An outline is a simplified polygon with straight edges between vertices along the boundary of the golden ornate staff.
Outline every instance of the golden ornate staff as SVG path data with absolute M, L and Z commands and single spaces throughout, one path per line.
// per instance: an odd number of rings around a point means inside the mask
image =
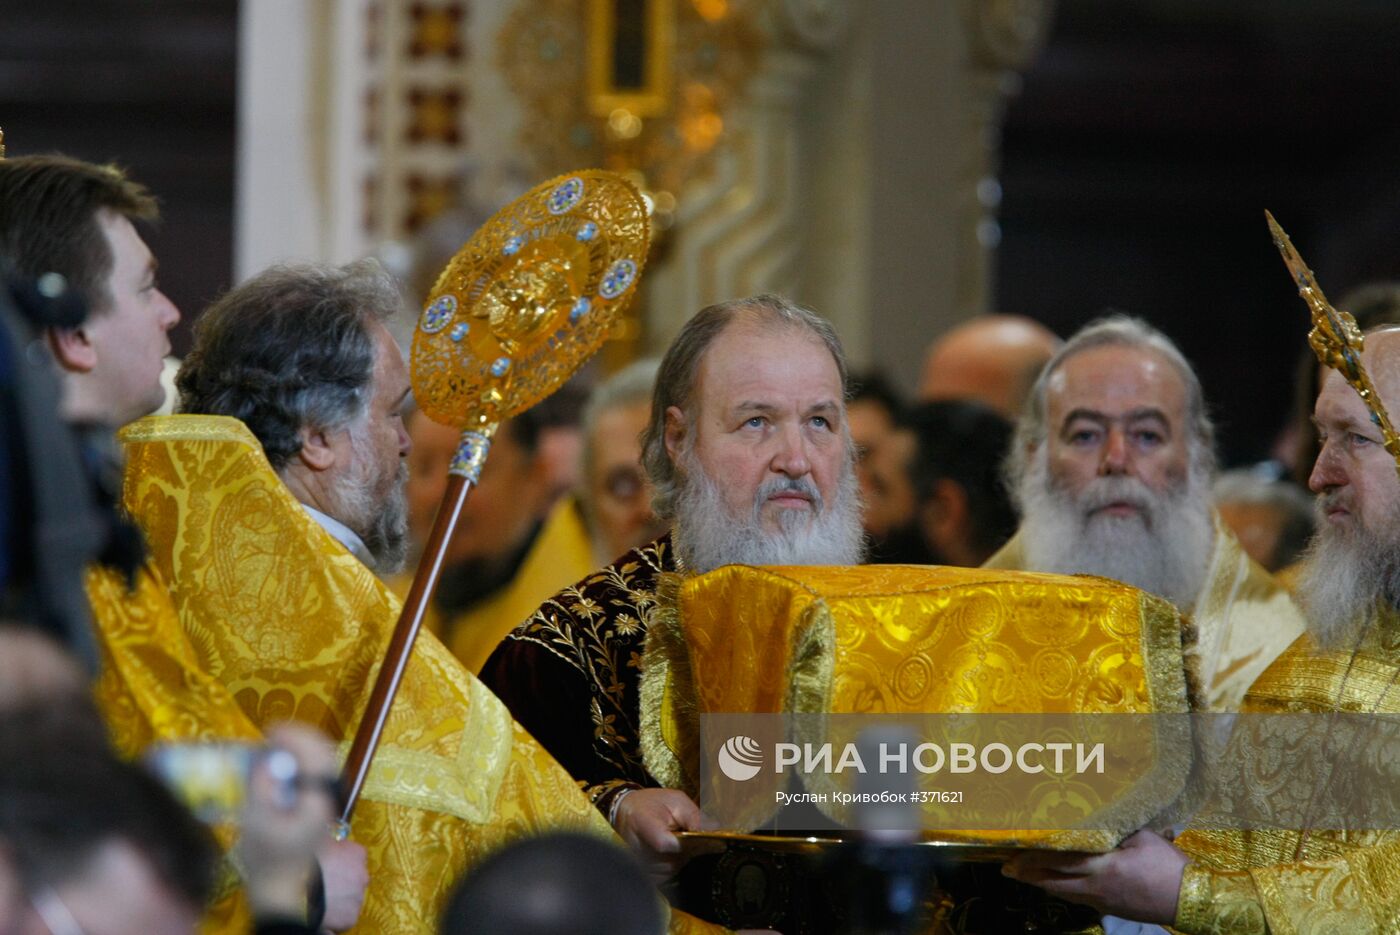
M 1328 302 L 1313 275 L 1271 213 L 1266 210 L 1265 214 L 1274 242 L 1299 288 L 1299 293 L 1310 308 L 1313 325 L 1307 340 L 1320 361 L 1339 372 L 1356 391 L 1368 408 L 1372 420 L 1382 432 L 1383 445 L 1396 461 L 1397 470 L 1400 474 L 1400 435 L 1396 431 L 1362 361 L 1364 337 L 1351 313 L 1337 310 Z
M 430 418 L 463 431 L 443 500 L 340 777 L 345 803 L 336 833 L 344 837 L 442 567 L 445 552 L 470 488 L 475 485 L 499 421 L 524 411 L 552 393 L 599 348 L 633 295 L 648 250 L 650 232 L 646 206 L 637 189 L 616 173 L 591 170 L 557 178 L 537 187 L 494 215 L 450 261 L 435 285 L 415 331 L 411 355 L 411 381 L 416 402 Z

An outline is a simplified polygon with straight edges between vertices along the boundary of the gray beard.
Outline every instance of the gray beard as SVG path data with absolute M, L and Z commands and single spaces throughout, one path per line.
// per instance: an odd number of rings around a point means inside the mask
M 834 502 L 825 503 L 810 477 L 769 479 L 757 490 L 752 509 L 736 517 L 727 507 L 716 483 L 706 473 L 688 449 L 682 457 L 683 484 L 676 501 L 676 529 L 673 543 L 680 561 L 693 573 L 702 574 L 727 564 L 760 565 L 855 565 L 863 559 L 864 545 L 857 480 L 849 458 L 843 467 Z M 761 510 L 768 498 L 786 488 L 811 496 L 811 510 L 784 509 L 778 513 L 779 530 L 771 532 L 763 528 Z
M 1303 567 L 1299 576 L 1297 597 L 1314 641 L 1325 650 L 1354 649 L 1381 608 L 1400 605 L 1400 515 L 1391 515 L 1384 523 L 1385 531 L 1378 533 L 1359 525 L 1349 529 L 1335 526 L 1326 519 L 1325 513 L 1331 494 L 1324 494 L 1315 501 L 1317 532 L 1303 558 Z
M 381 494 L 382 478 L 374 468 L 373 454 L 353 430 L 351 439 L 358 467 L 347 475 L 335 492 L 333 517 L 343 523 L 360 537 L 373 560 L 370 569 L 381 577 L 403 570 L 410 545 L 406 491 L 408 472 L 406 463 L 400 458 L 388 495 Z
M 1059 489 L 1049 475 L 1047 447 L 1042 444 L 1030 457 L 1020 480 L 1018 494 L 1023 513 L 1021 529 L 1027 570 L 1064 574 L 1091 574 L 1118 580 L 1169 600 L 1183 611 L 1191 611 L 1205 582 L 1214 541 L 1208 470 L 1192 463 L 1185 481 L 1165 493 L 1157 493 L 1135 477 L 1099 477 L 1078 496 Z M 1119 517 L 1091 511 L 1119 499 L 1139 505 L 1139 515 Z

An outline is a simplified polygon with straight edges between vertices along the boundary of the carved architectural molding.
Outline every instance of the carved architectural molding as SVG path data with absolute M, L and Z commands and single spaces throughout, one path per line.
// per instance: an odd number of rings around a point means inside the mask
M 968 0 L 969 36 L 972 58 L 976 64 L 987 69 L 1020 71 L 1028 67 L 1045 42 L 1053 14 L 1053 0 Z
M 372 251 L 383 241 L 398 240 L 455 201 L 472 135 L 467 119 L 470 90 L 466 78 L 470 8 L 466 0 L 317 0 L 305 3 L 247 0 L 241 20 L 240 152 L 237 268 L 240 278 L 280 259 L 310 259 L 344 262 Z
M 963 159 L 958 174 L 957 204 L 960 244 L 960 258 L 954 306 L 958 319 L 988 311 L 995 252 L 1001 240 L 997 214 L 1001 198 L 999 174 L 1001 129 L 1007 103 L 1021 88 L 1020 72 L 1028 66 L 1044 45 L 1053 14 L 1053 0 L 963 0 L 963 21 L 966 25 L 967 55 L 962 76 L 960 153 Z
M 459 233 L 540 178 L 588 164 L 635 169 L 655 202 L 658 240 L 629 331 L 636 342 L 612 353 L 613 364 L 640 349 L 662 349 L 685 319 L 707 303 L 762 291 L 786 292 L 830 315 L 844 334 L 858 364 L 877 362 L 910 387 L 923 343 L 945 327 L 987 308 L 996 246 L 1000 128 L 1007 99 L 1046 37 L 1052 0 L 879 0 L 643 0 L 675 41 L 663 58 L 675 69 L 668 81 L 654 80 L 644 51 L 640 87 L 600 87 L 587 44 L 600 16 L 618 16 L 621 8 L 601 0 L 307 0 L 246 0 L 244 17 L 240 139 L 239 275 L 281 259 L 348 260 L 375 250 L 387 257 L 436 213 L 455 204 Z M 604 115 L 598 101 L 617 104 Z
M 813 78 L 829 50 L 842 40 L 848 25 L 851 6 L 844 0 L 768 0 L 759 11 L 764 50 L 744 96 L 730 112 L 730 131 L 717 153 L 712 174 L 689 183 L 682 193 L 667 255 L 649 269 L 645 286 L 649 344 L 658 352 L 688 317 L 712 302 L 760 292 L 802 295 L 804 234 L 801 226 L 805 199 L 810 196 L 801 148 L 801 108 Z

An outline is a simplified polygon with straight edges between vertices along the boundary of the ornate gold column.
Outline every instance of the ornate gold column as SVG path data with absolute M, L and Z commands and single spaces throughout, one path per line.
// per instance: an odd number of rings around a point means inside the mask
M 729 138 L 716 154 L 714 173 L 687 186 L 679 200 L 672 241 L 664 261 L 651 268 L 645 281 L 650 344 L 662 349 L 681 323 L 707 303 L 759 292 L 778 292 L 803 297 L 805 237 L 801 225 L 810 188 L 807 181 L 810 172 L 801 147 L 801 112 L 813 78 L 829 52 L 846 34 L 851 6 L 844 0 L 774 0 L 763 7 L 759 21 L 765 44 L 758 67 L 742 100 L 729 112 Z

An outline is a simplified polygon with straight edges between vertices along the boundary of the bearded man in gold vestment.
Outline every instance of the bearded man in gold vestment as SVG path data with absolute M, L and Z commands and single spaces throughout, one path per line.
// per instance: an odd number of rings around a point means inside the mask
M 356 727 L 401 604 L 373 572 L 395 570 L 407 550 L 403 458 L 409 448 L 400 413 L 409 386 L 403 360 L 383 322 L 398 308 L 397 288 L 377 264 L 366 262 L 343 267 L 272 268 L 225 296 L 204 314 L 178 381 L 184 415 L 138 420 L 120 434 L 129 455 L 124 502 L 147 536 L 153 554 L 133 596 L 107 577 L 91 584 L 109 661 L 98 692 L 119 744 L 130 752 L 169 739 L 258 739 L 270 724 L 290 717 L 312 724 L 345 745 Z M 537 830 L 569 827 L 609 837 L 609 830 L 568 776 L 510 717 L 506 709 L 429 634 L 421 634 L 405 673 L 351 829 L 368 853 L 369 884 L 356 932 L 431 934 L 454 879 L 497 845 Z M 236 905 L 212 923 L 222 930 L 240 930 Z M 676 915 L 673 931 L 690 925 Z
M 1167 337 L 1139 320 L 1118 316 L 1092 323 L 1073 336 L 1046 366 L 1035 383 L 1008 453 L 1007 482 L 1023 514 L 1019 532 L 983 567 L 1072 574 L 1088 573 L 1119 580 L 1170 600 L 1192 619 L 1186 642 L 1188 668 L 1199 710 L 1235 711 L 1247 688 L 1304 628 L 1300 614 L 1283 588 L 1247 555 L 1213 512 L 1210 497 L 1214 470 L 1213 433 L 1199 381 L 1183 355 Z
M 1111 854 L 1089 857 L 1024 856 L 1007 867 L 1012 876 L 1127 918 L 1170 925 L 1181 931 L 1203 935 L 1394 932 L 1400 921 L 1400 831 L 1311 828 L 1288 830 L 1188 830 L 1172 844 L 1149 831 L 1140 832 Z M 1319 531 L 1305 559 L 1297 590 L 1309 627 L 1254 683 L 1244 700 L 1244 712 L 1305 714 L 1339 712 L 1363 715 L 1400 713 L 1400 501 L 1396 467 L 1364 403 L 1339 374 L 1328 371 L 1316 404 L 1314 418 L 1323 445 L 1308 483 L 1316 494 Z M 1383 402 L 1392 412 L 1400 403 L 1400 329 L 1370 333 L 1363 358 Z M 1328 780 L 1330 771 L 1352 768 L 1333 763 L 1320 766 L 1319 779 Z

